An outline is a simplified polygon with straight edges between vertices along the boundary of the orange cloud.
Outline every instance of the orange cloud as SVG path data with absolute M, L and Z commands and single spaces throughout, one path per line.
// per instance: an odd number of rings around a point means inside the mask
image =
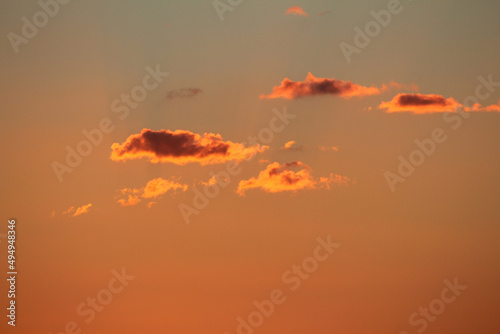
M 90 202 L 89 204 L 78 207 L 73 215 L 73 217 L 79 216 L 79 215 L 83 214 L 88 213 L 89 210 L 92 205 Z
M 422 94 L 397 94 L 391 101 L 383 102 L 379 105 L 379 109 L 386 109 L 386 113 L 405 112 L 411 112 L 415 114 L 423 114 L 449 112 L 455 112 L 460 108 L 467 112 L 500 112 L 500 103 L 484 107 L 478 103 L 469 108 L 461 104 L 452 98 L 446 98 L 440 95 L 434 94 L 430 94 L 426 95 Z
M 305 149 L 300 145 L 298 145 L 295 141 L 291 140 L 293 141 L 288 141 L 284 146 L 280 148 L 281 150 L 290 151 L 302 151 Z
M 291 14 L 294 15 L 304 16 L 308 17 L 309 15 L 299 6 L 294 6 L 292 7 L 287 9 L 285 13 L 287 15 Z
M 328 177 L 320 177 L 318 183 L 321 188 L 330 189 L 331 189 L 332 185 L 347 185 L 351 183 L 352 183 L 351 179 L 345 176 L 343 176 L 336 174 L 331 173 Z
M 419 89 L 414 85 L 410 87 L 392 81 L 388 86 L 384 84 L 380 87 L 372 86 L 363 86 L 347 81 L 340 80 L 333 78 L 317 78 L 309 72 L 305 81 L 293 81 L 287 78 L 284 79 L 279 86 L 273 87 L 273 92 L 267 95 L 263 94 L 259 97 L 262 99 L 275 99 L 279 98 L 288 99 L 295 99 L 309 96 L 332 95 L 339 96 L 347 99 L 355 96 L 360 97 L 380 94 L 391 88 L 395 88 L 400 89 L 404 88 L 413 89 Z
M 421 94 L 397 94 L 391 101 L 383 102 L 379 105 L 379 109 L 386 109 L 386 113 L 403 112 L 412 112 L 416 114 L 421 114 L 443 112 L 455 112 L 462 105 L 452 98 L 446 98 L 440 95 L 434 94 L 425 95 Z
M 207 182 L 201 181 L 201 184 L 205 186 L 211 186 L 217 184 L 217 179 L 215 175 L 211 177 Z
M 134 206 L 142 201 L 141 200 L 138 195 L 127 194 L 127 197 L 125 198 L 120 199 L 117 201 L 120 205 L 125 206 Z M 122 191 L 126 191 L 128 189 L 122 189 Z
M 184 165 L 188 163 L 196 162 L 204 165 L 222 163 L 232 160 L 240 161 L 249 159 L 256 154 L 262 152 L 269 147 L 259 145 L 246 147 L 244 144 L 227 141 L 223 141 L 220 134 L 206 133 L 202 135 L 183 130 L 169 131 L 171 130 L 164 130 L 156 131 L 148 129 L 143 129 L 140 134 L 135 134 L 128 137 L 123 144 L 115 143 L 111 146 L 112 151 L 111 160 L 116 161 L 122 161 L 132 159 L 148 158 L 152 163 L 172 163 L 180 165 Z
M 331 147 L 329 146 L 321 146 L 318 148 L 322 151 L 334 151 L 336 152 L 340 149 L 336 146 Z
M 346 184 L 350 182 L 349 178 L 332 174 L 328 177 L 322 177 L 318 180 L 312 177 L 311 172 L 311 168 L 300 161 L 286 163 L 281 165 L 277 162 L 270 164 L 263 170 L 259 173 L 258 177 L 253 177 L 247 180 L 240 181 L 238 187 L 237 192 L 240 196 L 244 196 L 246 190 L 259 188 L 270 193 L 276 193 L 286 191 L 290 191 L 294 192 L 305 189 L 315 189 L 319 187 L 330 189 L 331 185 L 335 183 L 342 184 Z
M 185 192 L 188 188 L 188 185 L 179 183 L 173 176 L 170 180 L 166 180 L 160 177 L 149 181 L 147 183 L 143 188 L 125 188 L 120 190 L 120 194 L 123 198 L 118 199 L 117 201 L 120 205 L 125 206 L 134 206 L 141 202 L 143 198 L 144 199 L 150 199 L 159 197 L 167 192 L 171 190 L 175 191 L 179 189 Z M 148 208 L 150 208 L 155 202 L 148 203 Z
M 500 102 L 499 100 L 497 105 L 491 105 L 486 107 L 482 107 L 481 104 L 474 104 L 472 107 L 471 111 L 478 112 L 500 112 Z
M 63 215 L 70 215 L 73 217 L 75 217 L 89 212 L 90 207 L 92 207 L 92 203 L 88 203 L 88 204 L 75 208 L 76 207 L 72 206 L 67 210 L 62 212 Z

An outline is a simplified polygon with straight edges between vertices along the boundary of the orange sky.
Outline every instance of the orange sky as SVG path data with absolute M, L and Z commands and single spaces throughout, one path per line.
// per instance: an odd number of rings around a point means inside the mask
M 499 3 L 491 1 L 342 1 L 216 1 L 84 2 L 47 1 L 0 4 L 1 53 L 0 143 L 2 150 L 0 250 L 7 275 L 7 219 L 16 218 L 17 309 L 16 327 L 7 325 L 8 286 L 5 280 L 1 283 L 3 309 L 1 333 L 36 333 L 301 334 L 418 334 L 497 333 L 500 326 L 496 313 L 500 307 L 499 208 L 500 132 Z

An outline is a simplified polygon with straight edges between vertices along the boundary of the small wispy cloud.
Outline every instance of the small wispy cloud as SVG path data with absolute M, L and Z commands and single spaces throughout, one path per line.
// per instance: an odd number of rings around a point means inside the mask
M 79 216 L 83 214 L 88 213 L 89 209 L 92 207 L 92 203 L 88 203 L 88 204 L 77 207 L 72 206 L 68 209 L 62 212 L 63 215 L 69 215 L 73 217 Z M 55 216 L 55 212 L 53 212 L 53 216 Z
M 176 178 L 172 177 L 172 178 L 168 180 L 161 178 L 156 178 L 149 181 L 147 183 L 144 187 L 140 188 L 124 188 L 120 190 L 120 194 L 117 198 L 117 202 L 122 206 L 134 206 L 141 202 L 143 198 L 144 199 L 154 199 L 159 197 L 169 191 L 174 191 L 178 190 L 185 191 L 188 189 L 188 185 L 179 183 Z M 147 205 L 149 209 L 155 202 L 150 202 Z
M 284 144 L 284 146 L 280 148 L 281 150 L 288 151 L 293 151 L 295 152 L 304 150 L 304 148 L 302 145 L 298 145 L 295 141 L 291 140 L 293 141 L 288 141 L 288 142 Z
M 339 148 L 336 146 L 321 146 L 318 148 L 322 151 L 335 151 L 335 152 L 339 151 Z
M 198 88 L 184 88 L 180 89 L 168 91 L 166 95 L 167 99 L 184 98 L 190 98 L 202 93 L 202 90 Z

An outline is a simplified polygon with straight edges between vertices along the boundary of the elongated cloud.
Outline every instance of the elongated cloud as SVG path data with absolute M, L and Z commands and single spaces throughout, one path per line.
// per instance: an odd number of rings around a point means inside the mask
M 144 199 L 152 199 L 157 198 L 169 191 L 173 191 L 180 190 L 185 191 L 188 189 L 188 185 L 179 183 L 176 178 L 172 178 L 169 180 L 164 179 L 160 177 L 160 178 L 153 179 L 147 182 L 145 186 L 141 188 L 125 188 L 120 190 L 120 194 L 117 201 L 120 205 L 125 206 L 134 206 L 141 202 L 143 198 Z M 153 204 L 148 204 L 149 209 Z M 155 203 L 154 201 L 149 203 Z
M 498 101 L 498 104 L 496 104 L 484 107 L 480 104 L 475 104 L 472 106 L 471 111 L 478 112 L 500 112 L 500 101 Z
M 500 100 L 497 105 L 492 105 L 483 107 L 482 105 L 478 103 L 469 108 L 456 101 L 453 97 L 448 98 L 435 94 L 430 94 L 426 95 L 422 94 L 397 94 L 391 101 L 383 102 L 379 105 L 379 109 L 385 109 L 386 113 L 409 112 L 416 114 L 424 114 L 450 112 L 455 112 L 460 108 L 467 112 L 500 112 Z
M 423 94 L 398 94 L 390 101 L 386 102 L 382 102 L 379 106 L 380 109 L 386 109 L 386 112 L 390 113 L 399 112 L 412 112 L 417 114 L 421 114 L 441 112 L 454 112 L 462 105 L 452 98 L 446 98 L 440 95 L 434 94 L 425 95 Z
M 294 15 L 304 16 L 308 17 L 309 15 L 299 6 L 295 6 L 288 8 L 285 13 L 287 15 L 291 14 Z
M 339 151 L 339 148 L 336 146 L 321 146 L 318 148 L 322 151 L 335 151 L 335 152 Z
M 203 92 L 202 91 L 202 90 L 198 88 L 183 88 L 181 89 L 168 91 L 166 95 L 167 99 L 184 98 L 188 98 L 193 97 Z
M 239 161 L 248 159 L 258 153 L 262 152 L 269 147 L 259 145 L 246 147 L 244 144 L 223 140 L 220 134 L 206 133 L 202 135 L 183 130 L 169 131 L 171 130 L 164 130 L 156 131 L 148 129 L 143 129 L 140 134 L 135 134 L 128 137 L 123 144 L 115 143 L 111 146 L 112 151 L 111 160 L 116 161 L 122 161 L 136 159 L 147 158 L 153 163 L 173 163 L 179 165 L 183 165 L 194 162 L 204 165 L 222 163 L 233 160 Z
M 62 212 L 63 215 L 70 215 L 73 217 L 75 217 L 89 212 L 90 207 L 92 207 L 92 203 L 88 203 L 88 204 L 75 208 L 76 207 L 72 206 L 67 210 Z
M 380 94 L 386 91 L 390 88 L 395 88 L 400 89 L 404 88 L 413 89 L 419 89 L 415 85 L 408 87 L 400 83 L 392 82 L 388 85 L 383 84 L 381 87 L 371 86 L 364 86 L 354 83 L 333 78 L 317 78 L 309 72 L 305 81 L 293 81 L 287 78 L 284 79 L 279 86 L 273 87 L 273 92 L 267 95 L 263 94 L 259 97 L 262 99 L 275 99 L 279 98 L 288 99 L 294 99 L 311 96 L 332 95 L 339 96 L 346 99 L 353 97 L 361 97 Z
M 244 196 L 245 192 L 250 189 L 255 189 L 259 188 L 270 193 L 275 193 L 287 191 L 295 192 L 299 190 L 322 188 L 330 189 L 333 184 L 348 184 L 351 180 L 344 176 L 331 174 L 330 176 L 316 179 L 311 175 L 311 168 L 300 161 L 290 162 L 291 163 L 280 164 L 277 162 L 270 164 L 256 176 L 249 179 L 240 181 L 238 187 L 237 192 L 240 196 Z

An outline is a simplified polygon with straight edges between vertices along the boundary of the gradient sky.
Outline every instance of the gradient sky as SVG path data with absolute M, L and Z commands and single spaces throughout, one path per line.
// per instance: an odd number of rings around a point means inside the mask
M 445 279 L 469 286 L 424 332 L 431 334 L 491 334 L 500 330 L 499 188 L 500 112 L 468 111 L 469 116 L 456 131 L 443 118 L 443 112 L 387 112 L 378 106 L 400 94 L 435 95 L 461 103 L 475 92 L 479 76 L 500 81 L 499 1 L 401 1 L 403 10 L 348 64 L 339 46 L 343 42 L 354 45 L 354 28 L 373 20 L 370 11 L 386 9 L 388 1 L 244 1 L 220 19 L 211 1 L 72 1 L 60 10 L 17 54 L 6 36 L 11 32 L 21 35 L 22 17 L 30 18 L 41 8 L 37 2 L 0 2 L 1 59 L 0 88 L 0 144 L 3 154 L 0 183 L 1 218 L 0 233 L 7 232 L 7 218 L 17 218 L 18 315 L 16 328 L 9 327 L 2 313 L 1 333 L 60 333 L 68 321 L 75 321 L 88 334 L 132 333 L 207 334 L 237 333 L 238 317 L 246 318 L 255 308 L 252 301 L 268 299 L 272 289 L 284 290 L 287 300 L 254 333 L 375 334 L 419 333 L 408 321 L 410 315 L 440 296 Z M 222 142 L 242 143 L 268 126 L 275 108 L 297 116 L 253 160 L 240 162 L 241 171 L 199 215 L 193 215 L 189 226 L 183 219 L 178 205 L 192 205 L 193 188 L 202 189 L 213 173 L 226 169 L 226 164 L 152 163 L 146 158 L 123 161 L 111 160 L 112 146 L 146 129 L 220 134 Z M 350 82 L 365 87 L 402 83 L 373 95 L 347 98 L 329 91 L 288 99 L 263 99 L 286 78 L 300 86 L 309 73 L 334 85 Z M 60 183 L 52 167 L 54 161 L 64 163 L 67 145 L 74 148 L 84 138 L 81 131 L 96 128 L 103 118 L 111 118 L 116 128 Z M 442 128 L 448 139 L 392 193 L 383 173 L 397 172 L 400 156 L 407 158 L 417 147 L 414 141 L 429 138 L 435 128 Z M 300 172 L 314 185 L 272 193 L 261 188 L 249 189 L 238 195 L 239 181 L 257 179 L 274 161 L 294 178 L 298 169 L 283 164 L 300 161 Z M 318 238 L 330 236 L 340 247 L 293 293 L 281 279 L 283 273 L 313 254 Z M 147 66 L 157 67 L 171 74 L 123 121 L 111 109 L 112 102 L 142 82 Z M 78 305 L 107 287 L 113 271 L 124 269 L 136 278 L 88 324 L 75 312 Z M 140 197 L 150 179 L 174 180 L 188 189 L 170 190 L 158 197 Z M 126 207 L 117 202 L 123 193 L 139 195 L 140 203 Z M 483 107 L 500 105 L 499 87 L 480 103 Z M 320 182 L 331 174 L 345 177 L 346 182 Z M 7 306 L 6 283 L 2 281 L 1 304 Z M 6 257 L 5 239 L 0 237 L 2 259 Z M 292 140 L 298 149 L 279 149 Z M 305 14 L 285 11 L 298 5 Z

